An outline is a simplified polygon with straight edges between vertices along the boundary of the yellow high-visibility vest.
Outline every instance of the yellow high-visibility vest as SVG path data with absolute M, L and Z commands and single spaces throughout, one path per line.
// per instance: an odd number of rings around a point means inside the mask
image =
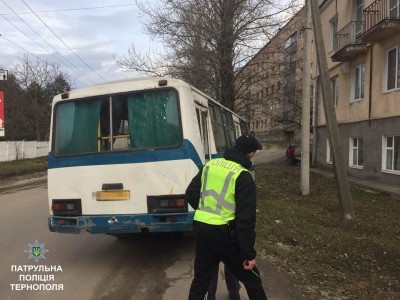
M 213 225 L 223 225 L 234 219 L 235 219 L 235 210 L 236 206 L 235 201 L 235 186 L 237 177 L 244 171 L 249 171 L 238 163 L 221 158 L 217 159 L 211 160 L 204 166 L 201 179 L 201 194 L 198 208 L 195 213 L 194 220 Z

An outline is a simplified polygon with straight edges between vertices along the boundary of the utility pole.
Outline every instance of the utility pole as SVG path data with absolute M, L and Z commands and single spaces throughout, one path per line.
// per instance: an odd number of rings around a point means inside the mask
M 309 176 L 310 154 L 310 88 L 311 78 L 310 74 L 311 66 L 311 11 L 310 0 L 305 0 L 305 9 L 306 17 L 304 31 L 304 46 L 303 65 L 302 88 L 302 110 L 301 143 L 301 185 L 302 195 L 309 195 Z
M 317 56 L 322 94 L 326 121 L 330 139 L 330 143 L 333 154 L 333 161 L 335 173 L 335 177 L 337 184 L 340 203 L 344 214 L 345 219 L 351 220 L 355 217 L 354 212 L 345 164 L 343 156 L 343 152 L 340 143 L 339 133 L 335 110 L 333 104 L 332 93 L 327 64 L 325 47 L 323 40 L 321 18 L 317 0 L 311 0 L 312 18 Z

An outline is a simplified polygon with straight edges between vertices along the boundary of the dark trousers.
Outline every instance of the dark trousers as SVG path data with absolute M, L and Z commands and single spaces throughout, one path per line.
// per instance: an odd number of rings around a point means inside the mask
M 196 248 L 196 256 L 194 264 L 194 278 L 192 282 L 189 294 L 189 300 L 203 300 L 209 288 L 211 279 L 213 274 L 218 267 L 221 260 L 232 274 L 243 283 L 245 287 L 250 300 L 265 300 L 267 297 L 263 289 L 259 271 L 255 266 L 252 270 L 245 270 L 243 267 L 244 258 L 240 251 L 238 244 L 233 240 L 231 229 L 226 225 L 218 226 L 210 225 L 199 222 L 195 222 Z
M 240 295 L 239 293 L 240 287 L 241 289 L 240 284 L 238 280 L 229 270 L 225 265 L 224 267 L 224 271 L 226 284 L 230 299 L 240 299 Z M 216 298 L 216 293 L 218 281 L 219 265 L 216 270 L 213 273 L 211 277 L 210 285 L 207 294 L 207 300 L 215 300 Z

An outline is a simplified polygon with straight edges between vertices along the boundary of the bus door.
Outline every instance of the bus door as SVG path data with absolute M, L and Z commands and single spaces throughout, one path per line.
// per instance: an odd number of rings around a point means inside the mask
M 209 132 L 208 123 L 209 125 L 208 118 L 208 108 L 197 103 L 196 104 L 196 113 L 199 126 L 199 128 L 205 156 L 205 162 L 209 161 L 210 159 L 210 153 Z

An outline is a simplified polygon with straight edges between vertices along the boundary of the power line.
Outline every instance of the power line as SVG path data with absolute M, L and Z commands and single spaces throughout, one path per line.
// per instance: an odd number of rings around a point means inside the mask
M 89 65 L 74 51 L 53 31 L 42 19 L 38 16 L 24 0 L 20 0 L 32 11 L 30 12 L 34 13 L 37 18 L 45 25 L 47 29 L 53 33 L 53 35 L 57 37 L 57 39 L 63 43 L 65 47 L 67 47 L 75 56 L 91 70 L 102 79 L 105 81 L 107 81 L 106 79 L 97 72 Z
M 27 50 L 21 46 L 12 41 L 3 35 L 0 34 L 0 37 L 4 38 L 7 41 L 13 45 L 21 49 L 25 52 L 30 54 L 31 55 L 35 57 L 39 60 L 45 63 L 47 63 L 46 61 L 42 59 L 38 56 Z M 71 76 L 74 79 L 84 85 L 84 83 L 83 83 L 78 79 Z
M 42 59 L 38 56 L 27 50 L 21 46 L 14 42 L 9 39 L 3 35 L 0 34 L 0 37 L 4 38 L 7 41 L 13 45 L 21 49 L 25 52 L 30 54 L 31 55 L 35 57 L 41 61 L 45 63 L 47 63 L 46 61 Z M 78 82 L 82 83 L 80 84 L 86 85 L 83 82 L 76 78 L 72 76 L 70 77 L 72 78 Z
M 69 66 L 68 66 L 52 53 L 45 48 L 44 46 L 24 32 L 24 31 L 14 24 L 3 15 L 2 16 L 6 21 L 23 34 L 28 38 L 35 43 L 45 51 L 55 58 L 58 61 L 65 66 L 69 68 L 76 73 L 81 76 L 85 76 L 85 74 L 81 71 L 71 62 L 67 59 L 53 47 L 45 40 L 41 37 L 41 35 L 37 32 L 26 22 L 21 18 L 18 16 L 19 19 L 23 22 L 38 36 L 50 47 L 58 54 L 67 62 L 69 63 Z M 15 13 L 13 9 L 6 4 L 3 0 L 1 0 L 11 11 Z M 75 79 L 75 78 L 71 76 L 71 77 Z M 72 69 L 75 68 L 76 70 Z
M 120 5 L 116 5 L 100 6 L 90 7 L 74 8 L 64 9 L 54 10 L 38 11 L 38 13 L 45 13 L 64 12 L 72 11 L 89 10 L 99 9 L 110 8 L 122 7 L 131 6 L 137 6 L 134 4 L 122 4 Z M 16 13 L 20 15 L 27 14 L 32 14 L 32 12 L 19 12 L 21 13 Z M 1 15 L 8 15 L 6 14 L 0 14 Z
M 46 13 L 65 12 L 73 11 L 90 10 L 100 9 L 111 8 L 123 7 L 132 6 L 136 6 L 136 4 L 132 4 L 121 4 L 117 5 L 99 6 L 88 7 L 74 8 L 61 9 L 55 10 L 51 10 L 37 11 L 37 13 Z M 15 14 L 21 15 L 32 14 L 32 12 L 20 12 L 18 13 Z M 152 4 L 157 3 L 156 1 L 146 1 L 146 4 Z M 0 12 L 0 15 L 10 15 L 8 14 L 1 14 Z
M 23 34 L 28 38 L 35 43 L 45 51 L 51 55 L 58 61 L 62 64 L 66 66 L 61 60 L 52 53 L 47 50 L 44 46 L 34 39 L 28 35 L 22 30 L 19 28 L 9 20 L 3 15 L 2 16 L 6 21 Z M 18 48 L 22 48 L 21 46 Z M 82 74 L 84 73 L 82 72 L 81 72 Z M 25 49 L 24 51 L 26 51 Z M 69 67 L 68 65 L 67 67 Z

